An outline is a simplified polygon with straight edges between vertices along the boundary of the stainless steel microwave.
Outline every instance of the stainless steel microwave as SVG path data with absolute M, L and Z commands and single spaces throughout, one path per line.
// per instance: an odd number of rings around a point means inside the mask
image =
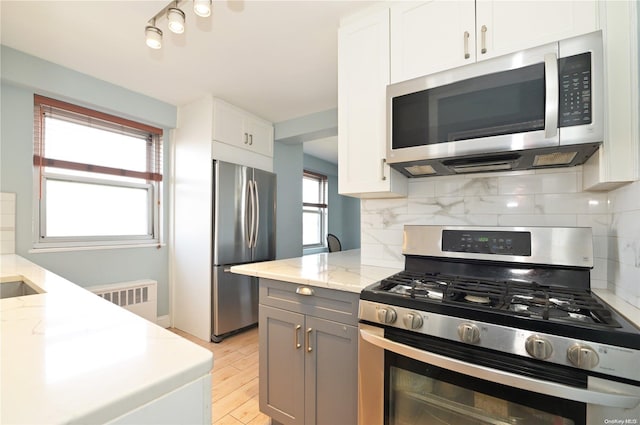
M 582 164 L 596 151 L 603 140 L 604 117 L 603 44 L 601 31 L 591 33 L 387 86 L 387 163 L 408 177 L 412 177 L 572 166 Z

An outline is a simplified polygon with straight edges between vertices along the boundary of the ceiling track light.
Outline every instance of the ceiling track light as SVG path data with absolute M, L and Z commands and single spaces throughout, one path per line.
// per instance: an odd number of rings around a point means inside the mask
M 178 8 L 178 2 L 176 1 L 174 7 L 170 7 L 167 11 L 168 26 L 171 31 L 177 34 L 183 33 L 185 29 L 185 15 L 183 11 Z
M 207 17 L 211 15 L 212 0 L 194 0 L 194 2 L 193 9 L 195 14 L 201 17 Z
M 169 30 L 177 34 L 185 33 L 185 12 L 179 8 L 179 4 L 187 0 L 173 0 L 153 17 L 149 20 L 145 30 L 145 37 L 147 46 L 154 49 L 160 49 L 162 46 L 162 31 L 156 24 L 156 20 L 161 16 L 166 15 Z M 211 15 L 212 5 L 212 0 L 194 0 L 193 9 L 195 14 L 201 17 L 207 17 Z
M 145 37 L 147 46 L 153 49 L 160 49 L 162 46 L 162 37 L 163 33 L 156 25 L 156 19 L 155 17 L 150 21 L 150 25 L 147 25 L 145 29 Z

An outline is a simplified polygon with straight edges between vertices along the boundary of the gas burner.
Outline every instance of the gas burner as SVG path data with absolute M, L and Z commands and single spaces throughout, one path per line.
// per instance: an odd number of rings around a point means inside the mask
M 464 295 L 464 300 L 471 302 L 469 303 L 482 304 L 490 304 L 491 300 L 489 297 L 473 295 Z
M 592 316 L 589 311 L 582 311 L 578 310 L 572 311 L 568 311 L 547 306 L 541 305 L 531 305 L 514 303 L 509 306 L 509 311 L 511 311 L 534 318 L 546 320 L 551 320 L 571 322 L 587 324 L 597 324 L 599 323 L 598 319 Z
M 389 289 L 388 292 L 406 296 L 413 298 L 423 298 L 437 300 L 442 300 L 444 296 L 444 290 L 438 287 L 433 290 L 434 286 L 424 282 L 414 280 L 410 285 L 406 284 L 398 284 Z
M 511 303 L 528 305 L 542 307 L 557 308 L 569 312 L 577 312 L 581 310 L 576 304 L 576 302 L 570 296 L 566 296 L 563 298 L 554 297 L 544 293 L 536 291 L 530 294 L 516 294 L 512 296 Z

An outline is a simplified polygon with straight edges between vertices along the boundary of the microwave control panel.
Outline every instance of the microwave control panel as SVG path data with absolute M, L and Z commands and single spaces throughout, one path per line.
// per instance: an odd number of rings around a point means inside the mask
M 591 56 L 590 52 L 581 54 L 558 59 L 559 84 L 559 127 L 567 127 L 592 123 Z

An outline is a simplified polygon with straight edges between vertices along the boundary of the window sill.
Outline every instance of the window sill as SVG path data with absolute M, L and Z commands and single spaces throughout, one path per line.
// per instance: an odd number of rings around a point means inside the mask
M 328 249 L 325 247 L 320 246 L 320 247 L 307 248 L 303 248 L 303 256 L 305 255 L 309 255 L 314 254 L 328 252 Z
M 28 253 L 33 254 L 45 253 L 60 252 L 85 251 L 98 250 L 124 249 L 139 248 L 155 248 L 159 249 L 167 246 L 165 243 L 154 243 L 152 244 L 144 244 L 110 245 L 77 246 L 71 247 L 35 247 L 29 250 Z

